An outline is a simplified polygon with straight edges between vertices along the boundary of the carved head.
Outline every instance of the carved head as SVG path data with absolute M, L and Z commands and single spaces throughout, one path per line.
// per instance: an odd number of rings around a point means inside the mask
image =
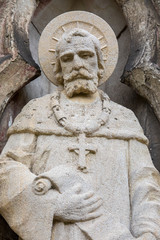
M 104 68 L 101 50 L 99 40 L 94 36 L 85 30 L 77 28 L 74 28 L 73 30 L 64 33 L 62 37 L 58 43 L 56 47 L 56 56 L 55 71 L 56 79 L 59 83 L 64 85 L 64 89 L 65 89 L 68 96 L 71 97 L 75 94 L 84 93 L 93 93 L 97 91 L 98 82 L 103 76 Z

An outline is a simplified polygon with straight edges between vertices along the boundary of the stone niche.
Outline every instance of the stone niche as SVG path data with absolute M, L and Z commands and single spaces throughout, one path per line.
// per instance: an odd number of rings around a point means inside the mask
M 149 148 L 152 156 L 153 162 L 157 169 L 160 170 L 160 164 L 158 161 L 158 157 L 160 154 L 160 125 L 151 108 L 145 100 L 138 95 L 129 87 L 121 83 L 120 78 L 123 73 L 130 51 L 130 36 L 128 27 L 122 12 L 115 1 L 111 0 L 45 0 L 39 2 L 39 4 L 31 21 L 29 30 L 30 42 L 30 47 L 34 60 L 38 65 L 38 42 L 42 31 L 49 21 L 60 14 L 68 11 L 77 10 L 89 11 L 98 15 L 108 22 L 114 31 L 117 37 L 119 46 L 119 57 L 116 69 L 107 82 L 100 87 L 109 95 L 112 100 L 134 111 L 140 122 L 144 131 L 150 142 Z M 40 97 L 48 93 L 51 93 L 55 88 L 55 86 L 47 80 L 43 73 L 42 73 L 40 77 L 31 82 L 26 86 L 21 89 L 8 105 L 3 115 L 1 124 L 2 124 L 6 130 L 7 128 L 15 117 L 26 103 L 30 100 L 34 98 Z M 15 240 L 19 238 L 11 231 L 5 221 L 1 217 L 0 222 L 0 240 Z M 3 147 L 3 143 L 1 147 Z

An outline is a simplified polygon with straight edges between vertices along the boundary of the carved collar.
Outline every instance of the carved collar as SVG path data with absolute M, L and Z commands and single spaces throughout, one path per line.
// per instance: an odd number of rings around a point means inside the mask
M 71 116 L 70 116 L 63 111 L 61 104 L 61 93 L 60 91 L 56 91 L 51 98 L 51 107 L 54 113 L 55 117 L 57 121 L 60 125 L 62 127 L 66 130 L 73 133 L 73 134 L 77 135 L 81 133 L 90 134 L 97 131 L 102 125 L 106 124 L 109 118 L 109 114 L 111 113 L 110 104 L 110 100 L 108 96 L 102 91 L 99 90 L 100 98 L 99 105 L 101 109 L 98 109 L 98 110 L 100 114 L 96 117 L 92 117 L 92 115 L 90 115 L 88 119 L 85 120 L 85 122 L 80 123 L 71 118 Z M 85 104 L 84 104 L 80 104 L 78 105 L 85 106 Z M 76 103 L 72 103 L 72 105 L 76 105 Z M 88 104 L 89 107 L 93 104 Z

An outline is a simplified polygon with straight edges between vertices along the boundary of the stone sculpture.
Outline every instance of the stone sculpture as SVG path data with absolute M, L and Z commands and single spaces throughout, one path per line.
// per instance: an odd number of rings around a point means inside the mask
M 147 148 L 147 140 L 137 120 L 131 111 L 111 101 L 105 93 L 97 89 L 98 85 L 105 81 L 113 71 L 117 57 L 117 43 L 112 31 L 104 21 L 91 13 L 81 12 L 71 12 L 60 16 L 55 19 L 47 26 L 42 35 L 40 45 L 40 62 L 48 78 L 61 87 L 54 93 L 29 102 L 18 116 L 9 131 L 9 139 L 2 153 L 0 163 L 0 212 L 14 231 L 24 240 L 66 240 L 130 240 L 134 239 L 143 240 L 151 240 L 160 239 L 160 179 L 158 171 L 154 167 Z M 95 27 L 95 31 L 102 34 L 98 40 L 94 33 L 93 26 Z M 106 48 L 106 63 L 101 50 Z M 50 47 L 54 38 L 56 49 Z M 48 45 L 49 34 L 53 38 Z M 109 37 L 105 39 L 106 31 Z M 106 44 L 100 47 L 100 43 Z M 108 71 L 104 74 L 106 67 Z M 54 58 L 54 62 L 49 60 Z M 86 31 L 87 27 L 91 30 Z M 55 37 L 59 34 L 60 38 Z

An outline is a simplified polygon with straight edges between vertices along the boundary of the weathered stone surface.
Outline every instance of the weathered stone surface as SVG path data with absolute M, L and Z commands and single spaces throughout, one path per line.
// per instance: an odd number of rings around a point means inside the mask
M 103 89 L 109 96 L 113 101 L 126 107 L 130 109 L 134 112 L 140 123 L 143 129 L 145 134 L 149 140 L 149 148 L 152 158 L 152 160 L 157 169 L 160 171 L 160 163 L 159 159 L 160 153 L 160 123 L 154 113 L 153 110 L 144 98 L 143 98 L 135 92 L 132 88 L 127 86 L 126 84 L 122 84 L 120 80 L 120 76 L 123 74 L 125 63 L 127 62 L 130 44 L 130 42 L 128 36 L 128 30 L 127 28 L 119 38 L 119 55 L 121 56 L 118 61 L 116 69 L 110 78 L 103 87 Z
M 36 23 L 43 29 L 44 27 L 52 17 L 69 10 L 74 9 L 88 10 L 97 14 L 103 17 L 112 27 L 118 36 L 121 35 L 119 39 L 119 43 L 121 44 L 120 49 L 121 49 L 119 63 L 117 67 L 117 70 L 112 77 L 103 88 L 109 95 L 115 101 L 133 110 L 136 114 L 146 134 L 150 141 L 150 148 L 152 156 L 153 162 L 160 171 L 159 157 L 160 153 L 160 126 L 158 121 L 149 107 L 145 101 L 136 94 L 128 87 L 124 85 L 119 83 L 119 77 L 123 70 L 123 67 L 127 59 L 129 50 L 129 37 L 127 35 L 127 30 L 123 32 L 126 23 L 122 15 L 120 9 L 116 5 L 114 1 L 105 0 L 91 1 L 92 0 L 78 1 L 51 1 L 41 0 L 40 8 L 37 8 L 36 14 L 37 22 L 33 21 L 35 25 L 35 29 L 38 29 Z M 22 106 L 24 100 L 27 101 L 35 97 L 39 97 L 47 93 L 52 92 L 54 88 L 53 84 L 49 83 L 43 75 L 43 79 L 39 78 L 32 82 L 26 87 L 27 91 L 20 92 L 20 98 L 17 98 L 13 101 L 16 102 L 9 107 L 9 112 L 5 114 L 3 123 L 3 125 L 1 121 L 1 127 L 8 126 L 15 115 L 15 110 L 18 110 L 14 106 L 18 103 L 22 102 Z M 12 239 L 13 235 L 11 234 L 9 235 L 8 229 L 6 235 L 0 233 L 0 239 Z M 36 48 L 32 40 L 32 53 L 35 53 Z M 151 1 L 156 4 L 159 2 L 155 0 Z M 4 136 L 6 131 L 6 130 L 1 132 L 1 137 L 4 132 Z M 4 226 L 1 221 L 0 226 Z M 159 5 L 154 6 L 158 9 Z M 47 6 L 48 1 L 51 3 Z M 21 100 L 22 96 L 23 96 L 23 101 Z M 32 35 L 34 34 L 32 29 Z M 2 137 L 0 142 L 2 143 Z
M 15 97 L 13 101 L 11 100 L 16 92 L 23 87 L 27 83 L 35 78 L 40 75 L 39 67 L 35 63 L 31 55 L 29 47 L 28 32 L 28 26 L 32 16 L 36 7 L 36 1 L 26 0 L 27 1 L 15 0 L 11 1 L 5 0 L 6 1 L 1 0 L 0 3 L 0 151 L 2 150 L 7 139 L 6 133 L 8 128 L 13 121 L 14 118 L 20 110 L 24 104 L 20 97 Z M 6 239 L 10 240 L 17 239 L 16 235 L 13 233 L 11 231 L 2 218 L 0 218 L 0 239 L 2 240 Z
M 0 161 L 0 183 L 1 187 L 0 212 L 15 232 L 24 240 L 49 240 L 53 239 L 80 240 L 129 240 L 155 240 L 160 238 L 159 213 L 160 175 L 153 165 L 146 145 L 148 141 L 144 135 L 143 131 L 133 113 L 129 110 L 111 101 L 105 93 L 97 89 L 98 83 L 103 75 L 98 72 L 103 70 L 103 60 L 100 56 L 101 54 L 100 45 L 93 35 L 85 30 L 75 28 L 68 32 L 64 33 L 56 48 L 56 64 L 61 64 L 56 73 L 58 83 L 60 73 L 64 89 L 60 88 L 56 91 L 41 98 L 33 100 L 27 105 L 17 117 L 9 132 L 9 140 L 2 153 Z M 68 93 L 67 88 L 71 84 L 72 94 Z
M 0 131 L 0 153 L 3 149 L 4 145 L 5 145 L 8 138 L 7 137 L 6 133 L 9 127 L 12 125 L 15 118 L 19 113 L 23 107 L 27 102 L 26 101 L 26 97 L 25 99 L 24 94 L 22 94 L 19 92 L 14 96 L 7 106 L 1 118 Z
M 158 119 L 160 120 L 160 83 L 159 79 L 160 73 L 159 69 L 160 67 L 160 58 L 159 51 L 160 53 L 159 36 L 159 1 L 138 1 L 140 0 L 132 1 L 125 1 L 117 0 L 117 2 L 122 8 L 124 14 L 126 18 L 129 28 L 131 36 L 131 49 L 130 54 L 125 70 L 122 81 L 131 86 L 136 90 L 136 92 L 148 100 L 149 103 L 153 108 Z
M 28 37 L 28 25 L 34 11 L 36 7 L 36 2 L 28 0 L 23 2 L 19 0 L 17 1 L 1 1 L 0 18 L 1 23 L 0 28 L 0 88 L 1 92 L 0 99 L 0 116 L 1 116 L 7 104 L 11 98 L 15 93 L 18 90 L 27 83 L 39 75 L 39 69 L 32 58 L 29 48 Z

